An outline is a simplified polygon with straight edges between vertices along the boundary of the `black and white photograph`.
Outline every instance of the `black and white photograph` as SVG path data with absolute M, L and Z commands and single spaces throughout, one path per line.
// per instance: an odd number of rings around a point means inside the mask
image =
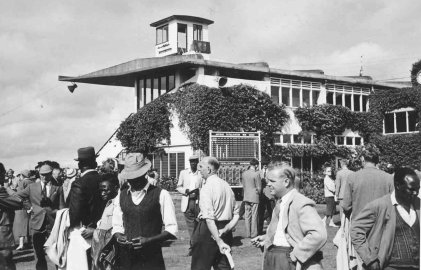
M 414 270 L 420 268 L 421 87 L 421 1 L 353 0 L 204 1 L 98 0 L 44 1 L 0 0 L 0 269 L 11 270 L 223 270 Z

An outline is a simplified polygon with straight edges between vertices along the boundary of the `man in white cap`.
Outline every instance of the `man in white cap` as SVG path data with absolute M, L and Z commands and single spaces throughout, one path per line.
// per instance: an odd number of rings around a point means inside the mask
M 151 162 L 139 153 L 130 153 L 126 157 L 124 170 L 120 174 L 123 179 L 127 179 L 128 187 L 121 190 L 114 202 L 114 207 L 112 221 L 112 233 L 117 242 L 120 246 L 120 252 L 116 264 L 123 269 L 165 269 L 165 265 L 160 244 L 167 239 L 175 239 L 178 231 L 175 213 L 174 205 L 170 195 L 167 191 L 155 186 L 149 184 L 146 175 L 151 167 Z M 162 231 L 162 223 L 165 227 Z
M 37 259 L 36 268 L 37 270 L 44 269 L 48 269 L 46 260 L 45 258 L 44 245 L 54 223 L 55 215 L 59 205 L 59 200 L 61 189 L 57 186 L 51 184 L 52 174 L 52 168 L 47 164 L 41 166 L 39 172 L 41 181 L 29 185 L 23 190 L 16 192 L 17 195 L 23 199 L 28 199 L 31 205 L 30 212 L 30 226 L 32 230 L 32 238 L 34 250 Z
M 180 172 L 179 178 L 177 186 L 177 191 L 182 194 L 181 203 L 181 210 L 184 214 L 185 219 L 190 238 L 191 239 L 192 235 L 194 229 L 197 224 L 196 220 L 199 213 L 199 208 L 198 204 L 199 200 L 199 190 L 202 185 L 202 177 L 200 173 L 197 169 L 197 166 L 199 161 L 199 157 L 193 154 L 189 159 L 190 164 L 190 168 L 185 169 Z M 188 255 L 191 255 L 191 240 L 190 242 L 190 247 Z

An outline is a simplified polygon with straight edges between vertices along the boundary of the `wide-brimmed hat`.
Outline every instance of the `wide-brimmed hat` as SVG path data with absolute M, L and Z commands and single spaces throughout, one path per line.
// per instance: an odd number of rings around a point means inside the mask
M 95 150 L 94 147 L 90 146 L 82 148 L 80 148 L 78 149 L 77 154 L 78 152 L 78 157 L 75 159 L 76 161 L 85 160 L 95 159 L 99 156 L 95 154 Z
M 128 153 L 125 159 L 125 166 L 121 173 L 120 174 L 120 178 L 124 179 L 128 179 L 128 180 L 137 178 L 147 173 L 151 167 L 151 162 L 140 153 Z
M 76 169 L 71 168 L 67 168 L 65 171 L 67 179 L 68 178 L 74 178 L 72 177 L 76 176 L 77 172 Z
M 20 174 L 24 177 L 27 178 L 29 178 L 30 174 L 30 171 L 26 169 L 24 170 L 22 170 Z
M 39 174 L 47 174 L 52 172 L 52 169 L 50 165 L 44 164 L 46 165 L 42 165 L 39 171 Z
M 193 155 L 189 157 L 189 160 L 198 160 L 199 158 L 199 156 L 197 155 Z

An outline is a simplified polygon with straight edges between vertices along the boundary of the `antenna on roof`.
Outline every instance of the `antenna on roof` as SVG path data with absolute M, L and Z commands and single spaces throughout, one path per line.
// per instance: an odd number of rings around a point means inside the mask
M 361 55 L 360 60 L 360 66 L 361 64 L 359 76 L 362 77 L 363 75 L 363 55 Z

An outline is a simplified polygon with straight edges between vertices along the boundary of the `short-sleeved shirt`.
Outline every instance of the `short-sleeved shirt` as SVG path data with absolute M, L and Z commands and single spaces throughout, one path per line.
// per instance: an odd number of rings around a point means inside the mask
M 200 192 L 200 200 L 199 202 L 200 212 L 198 217 L 201 219 L 211 219 L 217 221 L 228 221 L 232 219 L 234 215 L 239 215 L 239 208 L 236 203 L 234 194 L 231 188 L 227 182 L 215 175 L 212 175 L 207 178 L 205 183 Z

